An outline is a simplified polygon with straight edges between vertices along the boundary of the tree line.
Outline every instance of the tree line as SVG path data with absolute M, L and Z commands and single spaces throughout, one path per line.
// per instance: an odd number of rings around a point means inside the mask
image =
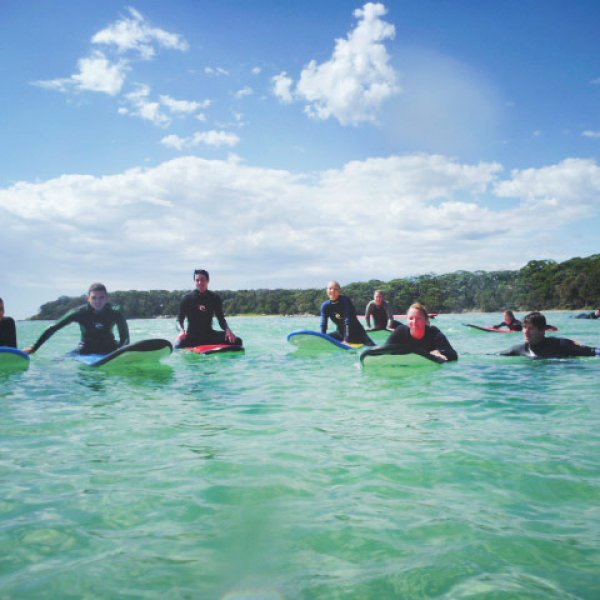
M 404 313 L 413 302 L 420 301 L 432 312 L 455 313 L 470 311 L 496 312 L 508 309 L 521 311 L 561 309 L 572 310 L 596 308 L 600 306 L 600 253 L 584 258 L 574 258 L 560 263 L 550 260 L 533 260 L 518 271 L 461 271 L 440 275 L 429 274 L 387 281 L 375 280 L 346 284 L 342 291 L 351 298 L 360 315 L 376 289 L 382 290 L 395 313 Z M 325 282 L 322 289 L 295 289 L 217 290 L 223 301 L 225 313 L 229 315 L 296 315 L 301 314 L 318 315 L 322 302 L 326 299 Z M 110 292 L 110 302 L 120 307 L 126 318 L 172 317 L 177 315 L 181 299 L 189 290 L 171 291 L 161 290 L 141 291 L 131 290 Z M 62 296 L 41 306 L 39 313 L 30 318 L 36 320 L 55 320 L 71 309 L 85 303 L 86 299 L 84 295 L 76 297 Z

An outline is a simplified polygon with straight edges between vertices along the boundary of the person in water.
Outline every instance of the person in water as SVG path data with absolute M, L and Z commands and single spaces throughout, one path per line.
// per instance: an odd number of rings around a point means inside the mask
M 512 310 L 506 310 L 504 313 L 504 321 L 497 325 L 493 326 L 494 329 L 500 329 L 506 327 L 511 331 L 522 331 L 523 327 L 521 321 L 516 318 Z
M 393 316 L 393 312 L 388 301 L 385 300 L 383 290 L 375 290 L 373 299 L 367 305 L 365 311 L 365 317 L 368 330 L 384 330 L 388 328 L 392 329 L 398 325 Z M 373 327 L 371 327 L 371 316 L 373 319 Z
M 524 356 L 534 358 L 561 358 L 583 356 L 593 356 L 599 354 L 599 349 L 583 345 L 566 338 L 552 337 L 546 338 L 547 326 L 545 316 L 541 313 L 536 311 L 528 314 L 523 321 L 525 343 L 514 346 L 500 354 L 504 356 Z
M 81 339 L 78 349 L 79 354 L 107 354 L 129 343 L 129 332 L 127 323 L 122 313 L 108 302 L 108 294 L 105 285 L 101 283 L 94 283 L 88 288 L 87 303 L 68 312 L 53 325 L 46 329 L 32 346 L 23 350 L 32 355 L 55 333 L 71 323 L 78 323 L 81 331 Z M 119 342 L 114 338 L 113 330 L 116 325 L 119 335 Z
M 575 318 L 582 319 L 600 319 L 600 308 L 596 309 L 596 310 L 589 313 L 582 313 L 578 314 Z
M 193 272 L 196 290 L 184 296 L 181 302 L 177 319 L 177 325 L 181 332 L 175 345 L 176 348 L 192 347 L 200 345 L 219 344 L 225 343 L 229 344 L 242 345 L 242 339 L 236 336 L 229 327 L 225 318 L 220 296 L 208 289 L 209 279 L 209 273 L 203 269 L 197 269 Z M 212 327 L 214 316 L 223 331 L 215 331 Z M 183 326 L 187 318 L 187 329 Z
M 17 348 L 17 341 L 15 321 L 10 317 L 5 316 L 5 311 L 3 299 L 0 297 L 0 346 Z
M 330 281 L 327 287 L 327 294 L 330 299 L 322 303 L 320 310 L 320 332 L 326 335 L 329 318 L 336 325 L 336 331 L 329 335 L 335 338 L 346 343 L 353 344 L 363 344 L 374 347 L 374 343 L 367 334 L 357 318 L 355 308 L 351 300 L 348 296 L 342 294 L 339 282 L 335 281 Z
M 409 352 L 421 353 L 426 352 L 445 361 L 454 361 L 458 360 L 458 355 L 444 334 L 435 326 L 430 325 L 428 310 L 418 302 L 411 305 L 407 313 L 408 326 L 403 324 L 398 325 L 383 346 L 398 345 L 403 346 Z

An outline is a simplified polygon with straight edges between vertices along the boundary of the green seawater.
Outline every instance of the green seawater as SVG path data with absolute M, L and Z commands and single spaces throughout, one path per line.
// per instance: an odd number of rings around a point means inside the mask
M 197 356 L 178 351 L 150 371 L 104 372 L 62 358 L 79 340 L 76 325 L 60 331 L 33 356 L 28 371 L 0 375 L 0 599 L 141 598 L 251 600 L 300 599 L 530 599 L 600 598 L 600 358 L 537 361 L 492 355 L 522 340 L 522 334 L 487 334 L 462 326 L 463 321 L 489 325 L 502 321 L 498 314 L 442 315 L 435 321 L 459 352 L 460 361 L 432 371 L 373 374 L 360 369 L 357 353 L 340 351 L 318 356 L 297 356 L 285 336 L 294 329 L 318 328 L 318 318 L 240 317 L 228 319 L 247 347 L 244 354 Z M 573 320 L 572 313 L 547 313 L 562 335 L 600 346 L 600 321 Z M 174 320 L 131 320 L 131 338 L 175 337 Z M 18 322 L 19 345 L 31 344 L 48 323 Z

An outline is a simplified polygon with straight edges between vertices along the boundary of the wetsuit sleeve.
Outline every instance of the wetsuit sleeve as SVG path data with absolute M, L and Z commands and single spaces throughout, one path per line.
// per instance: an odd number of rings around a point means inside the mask
M 409 335 L 409 328 L 403 324 L 399 324 L 386 341 L 384 345 L 394 345 L 406 343 L 410 339 L 406 336 Z
M 184 297 L 181 301 L 179 306 L 179 310 L 177 318 L 177 322 L 180 326 L 181 330 L 185 330 L 184 328 L 184 324 L 186 316 L 186 309 L 187 305 L 186 298 L 188 297 Z
M 388 319 L 388 323 L 394 320 L 394 315 L 390 305 L 388 301 L 384 301 L 386 302 L 384 303 Z
M 596 348 L 578 344 L 571 340 L 563 338 L 560 345 L 562 351 L 564 348 L 564 356 L 596 356 Z
M 370 301 L 367 305 L 365 310 L 365 314 L 366 324 L 368 328 L 371 328 L 371 313 L 374 302 L 375 301 Z
M 351 328 L 351 323 L 354 317 L 356 319 L 356 312 L 353 304 L 349 297 L 343 296 L 341 300 L 344 316 L 344 341 L 348 341 L 350 336 Z
M 499 329 L 505 327 L 509 327 L 507 323 L 503 321 L 502 323 L 493 326 L 494 329 Z
M 524 347 L 521 343 L 520 345 L 516 345 L 506 350 L 499 353 L 499 355 L 504 356 L 520 356 L 524 354 Z
M 449 361 L 454 361 L 458 360 L 458 354 L 452 346 L 446 337 L 442 332 L 438 332 L 434 337 L 435 349 L 442 353 Z
M 0 346 L 6 346 L 16 348 L 17 344 L 16 330 L 15 321 L 10 317 L 6 317 L 1 319 L 0 320 Z
M 115 311 L 116 322 L 119 334 L 119 347 L 127 345 L 130 343 L 129 331 L 127 322 L 123 315 L 120 311 Z
M 215 294 L 215 315 L 222 330 L 224 331 L 228 329 L 228 325 L 223 312 L 222 300 L 219 296 Z
M 330 303 L 329 301 L 325 301 L 321 306 L 320 313 L 320 332 L 324 334 L 327 332 L 328 313 L 327 309 Z
M 76 322 L 79 311 L 79 309 L 75 309 L 65 315 L 53 325 L 47 328 L 41 335 L 32 347 L 33 352 L 37 351 L 51 336 L 58 331 L 71 323 Z

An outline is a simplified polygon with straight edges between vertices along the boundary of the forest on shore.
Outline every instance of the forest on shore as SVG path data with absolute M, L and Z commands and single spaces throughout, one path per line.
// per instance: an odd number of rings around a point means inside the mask
M 395 314 L 403 313 L 414 301 L 421 301 L 431 312 L 456 313 L 472 311 L 493 312 L 509 309 L 521 311 L 562 309 L 567 310 L 600 308 L 600 253 L 584 258 L 576 257 L 560 263 L 550 260 L 533 260 L 518 271 L 461 271 L 440 275 L 428 274 L 386 281 L 374 280 L 343 285 L 342 292 L 351 297 L 360 315 L 376 289 L 382 289 Z M 324 287 L 317 289 L 296 289 L 214 290 L 223 298 L 225 315 L 318 315 L 323 301 L 327 299 Z M 111 303 L 120 307 L 126 318 L 172 317 L 177 315 L 181 298 L 191 290 L 109 291 Z M 83 295 L 77 297 L 61 296 L 56 300 L 43 304 L 32 320 L 56 320 L 69 310 L 84 303 L 87 299 Z

